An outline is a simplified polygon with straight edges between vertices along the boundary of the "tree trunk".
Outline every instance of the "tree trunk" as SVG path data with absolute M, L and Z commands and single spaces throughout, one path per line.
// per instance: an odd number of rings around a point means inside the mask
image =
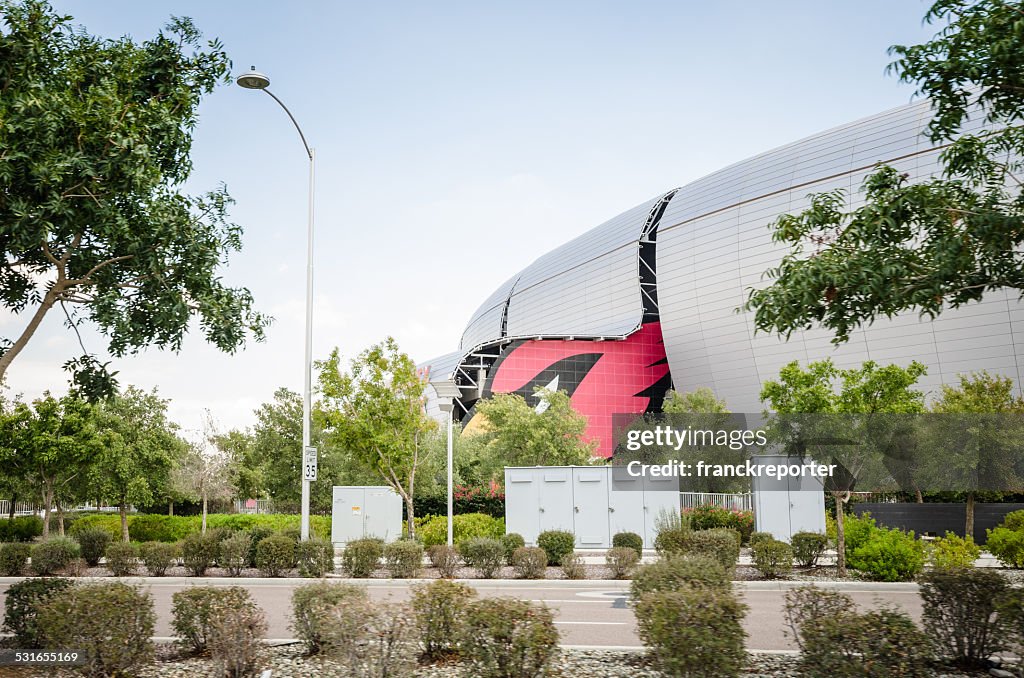
M 13 492 L 10 500 L 9 509 L 8 520 L 13 520 L 15 516 L 16 502 L 17 504 L 18 496 L 17 491 Z
M 412 496 L 403 492 L 403 497 L 405 500 L 407 512 L 407 535 L 410 540 L 415 539 L 415 523 L 414 506 Z
M 58 499 L 56 503 L 58 522 L 58 532 L 59 536 L 64 537 L 65 535 L 65 529 L 64 516 L 63 503 Z
M 168 502 L 168 515 L 173 517 L 174 513 L 174 503 L 173 499 L 169 499 Z
M 202 495 L 202 514 L 201 531 L 204 535 L 207 528 L 207 496 L 205 490 Z
M 915 488 L 916 502 L 920 504 L 924 503 L 922 491 L 918 488 Z
M 49 289 L 24 330 L 18 338 L 0 357 L 0 384 L 4 381 L 6 371 L 17 355 L 22 351 L 34 334 L 46 314 L 56 302 L 58 295 L 63 291 L 59 282 Z
M 837 576 L 844 579 L 847 575 L 845 552 L 845 540 L 844 509 L 843 505 L 845 502 L 844 498 L 845 492 L 834 492 L 833 495 L 835 500 L 836 510 L 837 532 Z
M 49 538 L 50 528 L 49 521 L 53 499 L 52 481 L 44 481 L 43 498 L 44 509 L 42 538 L 44 541 Z
M 119 510 L 121 525 L 122 537 L 122 541 L 126 543 L 130 541 L 127 518 L 126 503 L 123 502 L 119 504 Z
M 969 492 L 967 496 L 965 523 L 965 538 L 969 537 L 973 540 L 974 528 L 975 504 L 975 496 L 974 492 Z

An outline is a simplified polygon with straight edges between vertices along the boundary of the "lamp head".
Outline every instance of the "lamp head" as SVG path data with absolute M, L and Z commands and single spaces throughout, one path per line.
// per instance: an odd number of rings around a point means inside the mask
M 270 86 L 270 81 L 269 77 L 255 70 L 254 65 L 249 72 L 241 75 L 236 78 L 236 83 L 243 88 L 258 90 L 265 89 Z

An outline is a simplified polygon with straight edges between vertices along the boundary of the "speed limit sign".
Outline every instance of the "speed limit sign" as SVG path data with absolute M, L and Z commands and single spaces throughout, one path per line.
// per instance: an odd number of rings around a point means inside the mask
M 303 480 L 314 481 L 317 479 L 317 448 L 312 446 L 304 447 L 303 472 Z

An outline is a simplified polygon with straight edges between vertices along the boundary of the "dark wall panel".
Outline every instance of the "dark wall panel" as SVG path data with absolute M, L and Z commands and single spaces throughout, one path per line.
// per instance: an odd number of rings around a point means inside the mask
M 948 530 L 964 537 L 966 503 L 858 503 L 852 505 L 852 509 L 858 516 L 868 511 L 879 525 L 914 531 L 916 535 L 930 534 L 942 537 Z M 1007 513 L 1024 509 L 1024 503 L 975 503 L 974 539 L 977 544 L 984 544 L 986 540 L 986 529 L 994 528 L 1001 523 Z

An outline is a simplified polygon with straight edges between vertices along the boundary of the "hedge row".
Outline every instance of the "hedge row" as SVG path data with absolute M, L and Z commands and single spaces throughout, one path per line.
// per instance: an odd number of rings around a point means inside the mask
M 201 516 L 175 516 L 151 514 L 132 514 L 127 517 L 130 540 L 140 542 L 157 541 L 170 543 L 179 541 L 191 533 L 200 531 L 202 522 Z M 208 529 L 225 528 L 233 531 L 248 530 L 258 527 L 274 531 L 300 528 L 300 516 L 289 514 L 208 514 L 207 519 Z M 68 531 L 73 536 L 89 529 L 102 529 L 110 533 L 112 538 L 121 539 L 120 517 L 116 514 L 91 514 L 82 516 L 74 522 Z M 310 517 L 311 531 L 322 538 L 330 538 L 331 517 L 314 515 Z

